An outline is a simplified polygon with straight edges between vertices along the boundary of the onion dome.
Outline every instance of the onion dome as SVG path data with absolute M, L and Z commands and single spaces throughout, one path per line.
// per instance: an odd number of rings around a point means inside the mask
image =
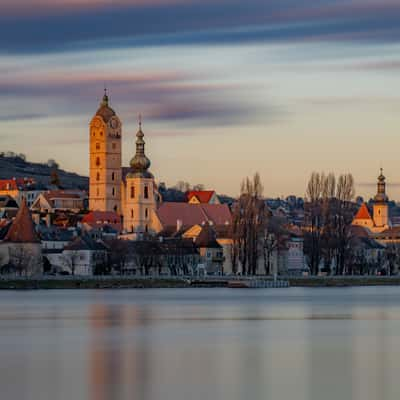
M 110 107 L 109 106 L 109 98 L 107 94 L 107 89 L 104 89 L 104 95 L 100 104 L 100 106 L 96 113 L 96 115 L 102 117 L 103 121 L 106 123 L 114 116 L 116 115 L 115 111 Z
M 377 189 L 377 193 L 374 199 L 376 203 L 377 202 L 386 202 L 388 201 L 388 197 L 386 194 L 386 188 L 385 177 L 383 174 L 383 170 L 381 167 L 380 174 L 378 177 Z
M 130 164 L 131 169 L 133 174 L 152 175 L 147 171 L 151 164 L 150 160 L 146 157 L 145 152 L 145 147 L 144 134 L 142 128 L 141 120 L 139 120 L 139 129 L 136 135 L 137 139 L 136 140 L 136 152 L 135 156 L 131 159 Z

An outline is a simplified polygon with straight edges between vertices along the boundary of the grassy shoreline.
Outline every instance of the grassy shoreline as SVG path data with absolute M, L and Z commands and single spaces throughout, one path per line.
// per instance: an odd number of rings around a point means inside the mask
M 38 278 L 26 279 L 20 278 L 0 279 L 0 290 L 27 290 L 50 289 L 125 289 L 166 288 L 193 288 L 208 287 L 221 288 L 226 287 L 230 278 L 226 277 L 219 279 L 190 279 L 146 278 L 148 279 L 123 277 L 87 278 L 73 277 L 75 278 Z M 281 278 L 288 281 L 291 287 L 341 287 L 364 286 L 400 286 L 400 276 L 388 277 L 374 277 L 293 277 Z M 269 280 L 270 278 L 261 277 L 257 279 Z

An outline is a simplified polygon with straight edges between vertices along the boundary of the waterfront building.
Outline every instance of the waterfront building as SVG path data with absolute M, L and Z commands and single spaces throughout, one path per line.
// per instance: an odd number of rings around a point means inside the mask
M 22 199 L 21 205 L 15 218 L 12 223 L 8 225 L 3 239 L 0 243 L 0 266 L 2 269 L 1 273 L 15 274 L 27 276 L 37 275 L 42 273 L 42 250 L 41 243 L 34 226 L 26 200 Z

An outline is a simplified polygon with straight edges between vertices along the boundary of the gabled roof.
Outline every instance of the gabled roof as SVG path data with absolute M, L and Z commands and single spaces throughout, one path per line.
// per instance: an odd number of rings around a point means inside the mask
M 195 244 L 200 248 L 221 248 L 221 245 L 217 242 L 216 237 L 216 233 L 211 226 L 207 223 L 203 225 L 201 230 L 199 234 L 195 240 Z
M 195 204 L 172 202 L 165 202 L 160 206 L 156 212 L 163 229 L 176 229 L 177 221 L 181 221 L 182 227 L 185 231 L 194 225 L 202 225 L 203 223 L 210 222 L 216 226 L 229 226 L 232 222 L 232 217 L 229 207 L 225 204 Z
M 187 201 L 189 201 L 194 197 L 196 197 L 199 202 L 203 204 L 205 204 L 209 203 L 215 193 L 215 191 L 189 191 L 186 193 L 186 197 Z
M 27 207 L 25 198 L 23 198 L 21 206 L 4 239 L 4 241 L 8 242 L 21 243 L 40 243 L 39 238 L 35 230 L 35 227 L 30 214 L 28 207 Z
M 0 208 L 14 208 L 18 209 L 18 205 L 14 198 L 8 195 L 1 195 L 0 198 Z
M 363 220 L 368 219 L 372 219 L 367 206 L 366 203 L 363 203 L 359 209 L 355 217 L 354 218 L 355 220 L 359 220 L 361 219 Z

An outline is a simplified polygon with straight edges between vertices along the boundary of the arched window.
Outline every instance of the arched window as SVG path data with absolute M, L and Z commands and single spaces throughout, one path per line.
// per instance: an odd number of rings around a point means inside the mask
M 115 179 L 115 174 L 116 173 L 112 172 L 112 176 L 111 177 L 113 182 Z
M 96 166 L 100 166 L 100 159 L 98 156 L 96 159 Z
M 115 196 L 115 189 L 113 186 L 112 191 L 112 196 Z
M 135 210 L 131 209 L 131 218 L 134 218 L 134 211 Z
M 147 184 L 144 188 L 144 198 L 147 199 L 149 198 L 149 192 Z
M 135 198 L 135 186 L 131 186 L 131 198 Z
M 131 232 L 135 231 L 134 230 L 133 225 L 131 225 Z
M 98 171 L 96 175 L 96 180 L 99 181 L 100 179 L 100 174 Z
M 145 212 L 145 217 L 147 220 L 148 216 L 148 210 L 146 207 Z

